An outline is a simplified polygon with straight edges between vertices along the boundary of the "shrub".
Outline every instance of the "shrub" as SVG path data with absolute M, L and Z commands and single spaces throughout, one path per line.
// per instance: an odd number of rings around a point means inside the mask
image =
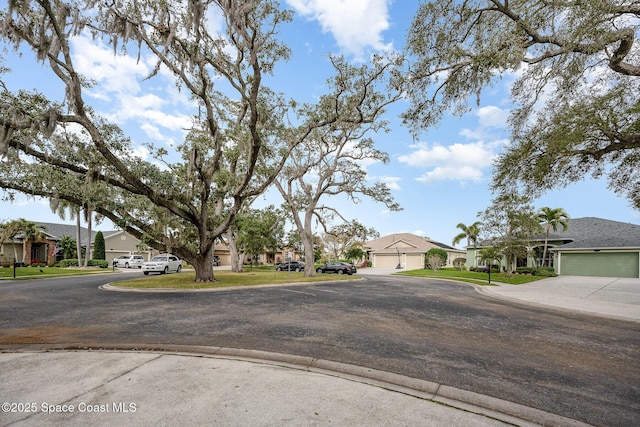
M 557 275 L 554 270 L 555 269 L 551 268 L 546 267 L 544 268 L 539 268 L 533 273 L 535 276 L 548 277 L 556 277 Z
M 469 271 L 476 272 L 480 272 L 487 273 L 488 271 L 488 267 L 486 266 L 480 266 L 476 267 L 471 267 L 470 266 Z M 492 265 L 492 269 L 491 271 L 496 273 L 500 272 L 500 267 L 497 265 Z
M 446 264 L 448 255 L 444 249 L 438 248 L 433 248 L 426 252 L 425 257 L 425 265 L 435 270 Z M 440 263 L 438 263 L 436 257 L 440 258 Z
M 521 274 L 534 274 L 534 273 L 536 270 L 536 268 L 532 267 L 519 267 L 517 268 L 516 269 L 516 273 Z
M 93 259 L 98 260 L 105 260 L 105 255 L 106 251 L 105 246 L 105 242 L 103 233 L 99 230 L 95 237 L 94 242 L 94 246 Z
M 78 259 L 66 259 L 60 261 L 57 265 L 62 268 L 73 267 L 78 267 Z M 109 262 L 105 260 L 99 260 L 93 259 L 88 261 L 88 266 L 103 268 L 109 268 Z
M 459 271 L 463 269 L 466 262 L 466 258 L 465 258 L 460 257 L 453 260 L 453 266 Z
M 78 260 L 76 259 L 66 259 L 62 260 L 58 263 L 59 267 L 63 268 L 72 267 L 77 267 L 78 265 Z
M 101 268 L 108 268 L 109 266 L 109 262 L 105 260 L 97 259 L 96 259 L 89 260 L 88 265 L 89 266 L 93 266 Z

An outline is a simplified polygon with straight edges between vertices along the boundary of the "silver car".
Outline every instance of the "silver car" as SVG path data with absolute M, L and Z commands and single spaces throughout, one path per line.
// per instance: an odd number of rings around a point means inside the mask
M 155 272 L 161 274 L 166 274 L 170 272 L 175 272 L 180 273 L 182 269 L 182 261 L 174 255 L 167 254 L 159 255 L 152 258 L 151 261 L 145 262 L 142 266 L 142 270 L 145 276 L 151 272 Z
M 129 255 L 127 256 L 122 256 L 115 259 L 115 266 L 119 268 L 142 268 L 144 261 L 144 257 L 141 255 Z

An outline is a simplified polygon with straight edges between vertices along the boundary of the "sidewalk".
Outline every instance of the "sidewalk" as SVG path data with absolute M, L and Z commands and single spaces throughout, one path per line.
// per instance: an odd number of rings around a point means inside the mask
M 52 346 L 45 351 L 0 353 L 0 395 L 3 401 L 0 425 L 35 426 L 91 425 L 96 426 L 128 425 L 143 426 L 172 425 L 267 426 L 391 426 L 472 426 L 536 425 L 581 426 L 579 422 L 523 406 L 451 387 L 360 367 L 315 359 L 252 351 L 214 348 L 197 348 L 198 353 L 172 352 L 100 351 L 57 351 Z

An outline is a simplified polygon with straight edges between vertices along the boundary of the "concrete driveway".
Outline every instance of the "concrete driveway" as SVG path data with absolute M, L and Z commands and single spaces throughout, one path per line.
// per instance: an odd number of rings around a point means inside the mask
M 640 279 L 634 278 L 621 278 L 582 276 L 566 276 L 565 275 L 520 285 L 504 285 L 488 287 L 479 287 L 482 292 L 486 294 L 504 298 L 511 298 L 526 302 L 551 306 L 562 309 L 588 313 L 607 317 L 629 319 L 640 321 Z
M 561 309 L 617 319 L 640 321 L 640 278 L 625 278 L 563 275 L 520 285 L 513 285 L 492 283 L 496 286 L 475 286 L 480 293 L 502 299 L 510 299 L 525 303 L 540 304 Z M 366 276 L 391 275 L 405 270 L 391 269 L 365 268 L 359 270 L 357 274 Z

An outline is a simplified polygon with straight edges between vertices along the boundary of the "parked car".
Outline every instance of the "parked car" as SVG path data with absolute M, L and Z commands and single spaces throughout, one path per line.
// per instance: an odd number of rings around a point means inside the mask
M 152 272 L 156 272 L 162 274 L 166 274 L 170 272 L 174 272 L 180 273 L 182 269 L 182 260 L 173 255 L 167 254 L 159 255 L 153 257 L 151 261 L 143 263 L 142 270 L 145 276 Z
M 289 261 L 287 262 L 281 263 L 276 266 L 276 270 L 279 271 L 297 271 L 295 272 L 303 271 L 305 267 L 305 263 L 298 261 Z
M 336 261 L 334 262 L 329 262 L 317 268 L 315 272 L 322 273 L 329 273 L 346 274 L 351 275 L 357 273 L 357 268 L 353 265 L 348 263 Z
M 121 256 L 115 259 L 115 264 L 114 262 L 115 267 L 122 268 L 141 268 L 145 261 L 143 255 L 128 255 L 124 256 Z
M 117 257 L 112 260 L 112 264 L 114 268 L 115 267 L 117 266 L 120 259 L 124 259 L 128 257 L 128 255 L 123 255 L 118 257 Z

